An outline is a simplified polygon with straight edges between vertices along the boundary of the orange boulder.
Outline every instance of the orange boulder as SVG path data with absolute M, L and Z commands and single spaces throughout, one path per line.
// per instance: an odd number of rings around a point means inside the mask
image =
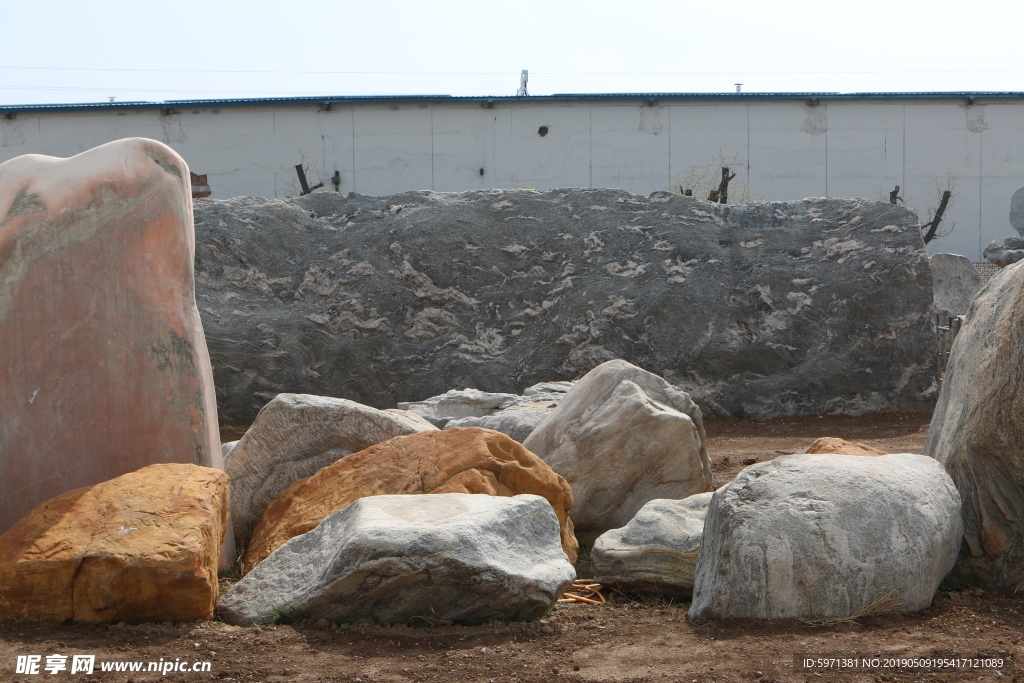
M 380 495 L 438 493 L 474 493 L 503 496 L 534 493 L 550 501 L 560 525 L 562 546 L 571 563 L 576 561 L 578 546 L 568 514 L 573 502 L 572 492 L 567 482 L 537 456 L 503 433 L 483 428 L 454 428 L 441 431 L 426 431 L 398 437 L 347 456 L 290 486 L 268 507 L 254 532 L 240 570 L 245 574 L 288 540 L 314 529 L 323 519 L 362 497 Z
M 223 536 L 227 527 L 230 484 L 228 476 L 219 470 L 186 464 L 156 464 L 99 484 L 69 491 L 38 506 L 0 537 L 0 616 L 37 620 L 96 622 L 177 622 L 211 618 L 218 594 L 218 570 Z
M 806 450 L 806 454 L 837 454 L 871 456 L 886 455 L 887 452 L 877 449 L 862 443 L 854 442 L 850 442 L 840 438 L 827 437 L 823 437 L 815 440 Z

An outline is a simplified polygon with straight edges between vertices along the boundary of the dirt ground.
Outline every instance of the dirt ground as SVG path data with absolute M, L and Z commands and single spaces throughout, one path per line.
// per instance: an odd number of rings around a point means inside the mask
M 148 681 L 351 682 L 477 681 L 495 683 L 612 681 L 701 683 L 713 681 L 764 683 L 787 681 L 1019 681 L 1016 664 L 1024 634 L 1024 595 L 1003 594 L 964 586 L 943 586 L 930 609 L 915 615 L 865 617 L 856 622 L 821 625 L 797 621 L 765 622 L 738 620 L 693 624 L 686 619 L 687 603 L 613 596 L 608 605 L 559 605 L 541 622 L 492 626 L 416 628 L 363 625 L 332 630 L 306 623 L 248 628 L 234 627 L 221 622 L 95 626 L 0 622 L 0 681 L 90 681 L 143 683 Z M 779 420 L 707 420 L 706 427 L 716 486 L 727 482 L 752 458 L 761 461 L 803 450 L 818 436 L 837 436 L 893 452 L 921 452 L 928 424 L 928 415 L 892 415 L 863 418 L 815 417 Z M 210 672 L 100 672 L 101 663 L 158 662 L 210 662 Z M 899 659 L 931 657 L 1002 661 L 998 668 L 978 669 L 938 667 L 901 668 Z M 46 673 L 46 655 L 96 655 L 94 674 Z M 801 668 L 803 658 L 855 657 L 862 668 Z M 16 674 L 17 655 L 42 655 L 39 675 Z

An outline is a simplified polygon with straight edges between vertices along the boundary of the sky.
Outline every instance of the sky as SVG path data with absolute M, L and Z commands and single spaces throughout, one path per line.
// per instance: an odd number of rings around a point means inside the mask
M 38 3 L 5 3 L 0 24 L 0 105 L 126 101 L 154 101 L 291 96 L 399 95 L 515 96 L 523 69 L 529 70 L 528 94 L 599 93 L 735 92 L 737 82 L 745 92 L 1024 91 L 1024 4 L 1018 0 L 959 2 L 784 0 L 636 0 L 632 2 L 591 1 L 379 0 L 313 2 L 238 0 L 168 3 L 143 0 L 48 0 Z

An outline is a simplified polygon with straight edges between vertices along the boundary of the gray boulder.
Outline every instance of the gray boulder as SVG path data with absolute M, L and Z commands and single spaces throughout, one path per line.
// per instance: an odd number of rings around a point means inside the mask
M 470 417 L 479 417 L 491 414 L 503 404 L 515 398 L 513 394 L 483 392 L 476 389 L 467 388 L 462 390 L 451 390 L 441 395 L 415 402 L 400 402 L 397 407 L 402 410 L 406 410 L 416 414 L 441 429 L 452 420 Z
M 457 427 L 479 427 L 491 429 L 504 433 L 522 443 L 551 412 L 564 397 L 575 382 L 542 382 L 524 390 L 523 395 L 515 397 L 501 404 L 497 410 L 481 417 L 468 417 L 450 421 L 444 427 L 445 429 Z
M 994 240 L 986 247 L 982 254 L 988 261 L 1001 267 L 1005 267 L 1024 259 L 1024 237 L 1016 236 L 1010 236 L 1000 240 Z
M 238 446 L 239 440 L 234 440 L 234 441 L 223 443 L 221 446 L 221 451 L 222 459 L 226 462 L 231 452 Z
M 912 454 L 889 454 L 872 457 L 831 454 L 805 454 L 784 456 L 745 468 L 734 480 L 714 493 L 706 518 L 689 617 L 693 619 L 751 618 L 762 619 L 803 618 L 845 618 L 884 609 L 909 613 L 928 607 L 940 582 L 954 566 L 961 539 L 960 497 L 948 474 L 930 457 Z
M 294 482 L 308 477 L 345 456 L 398 436 L 437 428 L 415 414 L 395 409 L 379 410 L 343 399 L 299 394 L 280 394 L 263 407 L 253 424 L 227 456 L 225 470 L 231 478 L 231 513 L 236 537 L 243 541 L 249 538 L 269 505 Z
M 692 594 L 695 571 L 700 549 L 706 512 L 713 494 L 707 491 L 681 500 L 656 499 L 646 503 L 626 526 L 606 532 L 595 541 L 591 556 L 596 581 L 627 593 L 648 593 L 671 597 L 689 598 Z
M 864 200 L 824 199 L 725 206 L 663 192 L 644 197 L 617 190 L 576 189 L 544 191 L 502 190 L 449 193 L 413 192 L 379 198 L 318 193 L 295 199 L 196 200 L 195 204 L 197 297 L 213 364 L 221 419 L 250 420 L 264 402 L 283 391 L 342 396 L 376 407 L 388 407 L 465 386 L 512 394 L 542 380 L 575 380 L 605 360 L 620 358 L 655 371 L 691 394 L 707 415 L 759 417 L 931 410 L 936 394 L 931 275 L 915 214 L 901 207 Z
M 930 256 L 929 261 L 933 278 L 933 291 L 935 312 L 945 321 L 950 317 L 955 317 L 966 314 L 971 302 L 981 286 L 981 278 L 973 264 L 963 255 L 938 253 Z
M 548 501 L 532 494 L 509 497 L 465 494 L 366 496 L 328 517 L 310 532 L 291 539 L 267 557 L 220 599 L 217 609 L 226 622 L 245 626 L 295 616 L 349 623 L 368 617 L 380 624 L 432 625 L 442 621 L 471 625 L 496 620 L 531 620 L 543 616 L 574 580 L 576 573 L 561 547 L 558 521 Z
M 963 497 L 965 553 L 958 567 L 997 588 L 1015 588 L 1024 582 L 1024 422 L 1020 419 L 1024 412 L 1024 327 L 1024 263 L 1002 269 L 977 295 L 951 349 L 942 391 L 930 425 L 924 452 L 944 465 Z
M 570 513 L 578 539 L 589 541 L 608 530 L 624 526 L 645 503 L 657 498 L 681 498 L 711 490 L 712 479 L 701 412 L 688 395 L 658 376 L 620 360 L 604 362 L 581 379 L 522 444 L 568 481 L 575 501 Z

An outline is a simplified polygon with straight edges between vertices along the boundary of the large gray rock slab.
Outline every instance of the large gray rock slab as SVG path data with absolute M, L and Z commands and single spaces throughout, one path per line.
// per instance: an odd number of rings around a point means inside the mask
M 587 542 L 608 530 L 624 526 L 646 502 L 659 498 L 682 498 L 711 490 L 712 480 L 701 411 L 686 393 L 654 374 L 620 360 L 604 362 L 581 379 L 522 444 L 543 459 L 558 474 L 566 479 L 573 491 L 574 504 L 570 512 L 577 537 Z
M 715 492 L 707 513 L 689 617 L 693 619 L 752 618 L 760 619 L 852 617 L 883 599 L 898 611 L 909 613 L 928 607 L 940 582 L 954 566 L 961 539 L 960 497 L 948 474 L 930 457 L 913 454 L 889 454 L 872 457 L 832 454 L 787 455 L 746 468 L 731 482 Z
M 495 620 L 531 620 L 543 616 L 575 579 L 575 571 L 562 549 L 558 521 L 550 504 L 538 495 L 506 497 L 466 494 L 409 495 L 363 497 L 323 521 L 314 530 L 291 539 L 266 558 L 219 600 L 218 609 L 225 622 L 242 625 L 268 622 L 291 615 L 349 623 L 368 617 L 381 624 L 404 623 L 418 627 L 444 621 L 473 625 Z
M 935 312 L 944 320 L 966 314 L 974 297 L 981 286 L 981 279 L 976 268 L 967 257 L 956 254 L 937 253 L 930 256 L 929 260 L 933 278 L 933 291 Z
M 524 390 L 523 395 L 515 397 L 502 403 L 496 410 L 480 417 L 467 417 L 450 421 L 443 427 L 446 429 L 460 427 L 480 427 L 502 432 L 522 443 L 532 432 L 552 411 L 566 395 L 575 382 L 557 381 L 540 383 Z
M 713 494 L 707 491 L 681 500 L 657 499 L 649 502 L 622 528 L 610 530 L 596 539 L 591 556 L 596 581 L 627 593 L 647 593 L 669 597 L 689 598 L 692 594 L 695 572 L 700 549 L 706 512 Z
M 931 422 L 924 452 L 944 465 L 963 497 L 964 538 L 967 551 L 960 561 L 960 568 L 995 587 L 1015 588 L 1024 582 L 1024 420 L 1024 395 L 1021 391 L 1024 381 L 1024 263 L 1003 268 L 977 295 L 951 349 L 942 391 Z
M 540 381 L 577 379 L 603 361 L 618 358 L 651 369 L 691 394 L 706 414 L 751 417 L 931 410 L 936 394 L 931 272 L 914 213 L 898 206 L 864 200 L 821 199 L 728 206 L 663 192 L 644 197 L 617 190 L 578 189 L 411 193 L 376 198 L 322 193 L 295 199 L 196 200 L 197 296 L 210 348 L 222 419 L 250 419 L 264 402 L 283 391 L 342 396 L 381 408 L 463 387 L 512 394 Z
M 249 538 L 269 505 L 294 482 L 308 477 L 345 456 L 398 436 L 437 428 L 414 413 L 395 409 L 379 410 L 344 399 L 298 394 L 280 394 L 263 407 L 251 427 L 227 454 L 225 469 L 231 479 L 231 513 L 236 536 L 243 542 Z

